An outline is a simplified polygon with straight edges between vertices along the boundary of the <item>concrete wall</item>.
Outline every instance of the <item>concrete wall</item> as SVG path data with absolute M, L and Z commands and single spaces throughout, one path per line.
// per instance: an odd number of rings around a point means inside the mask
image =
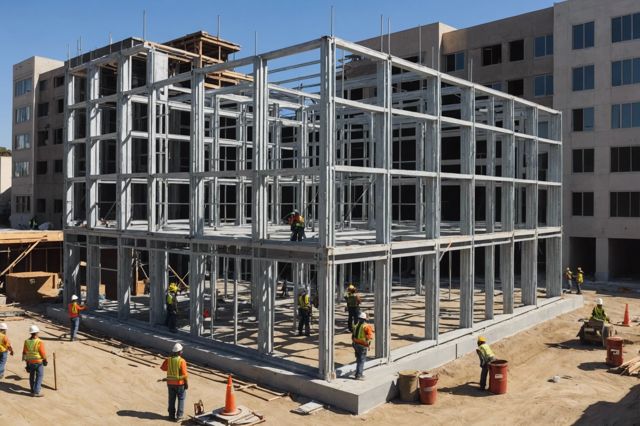
M 611 129 L 611 104 L 640 102 L 640 84 L 611 87 L 611 61 L 640 57 L 640 40 L 611 43 L 611 18 L 624 15 L 640 12 L 640 3 L 636 0 L 615 0 L 604 2 L 597 0 L 570 0 L 556 4 L 554 12 L 555 60 L 554 66 L 555 86 L 554 108 L 564 111 L 564 181 L 565 185 L 564 200 L 564 227 L 565 235 L 563 247 L 564 258 L 568 260 L 570 237 L 596 238 L 596 265 L 582 265 L 588 274 L 595 273 L 595 279 L 609 280 L 609 238 L 640 239 L 640 218 L 609 218 L 610 191 L 640 191 L 640 177 L 638 173 L 610 173 L 610 147 L 640 145 L 640 129 Z M 572 50 L 572 25 L 595 21 L 595 44 L 592 48 Z M 572 68 L 590 64 L 595 64 L 595 89 L 576 92 L 572 92 Z M 594 173 L 572 173 L 572 150 L 578 148 L 595 148 Z M 572 216 L 571 192 L 594 192 L 594 217 Z M 594 106 L 594 130 L 589 132 L 572 132 L 572 109 Z

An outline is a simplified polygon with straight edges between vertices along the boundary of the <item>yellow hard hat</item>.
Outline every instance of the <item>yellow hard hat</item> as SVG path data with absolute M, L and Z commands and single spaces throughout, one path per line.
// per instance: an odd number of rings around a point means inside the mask
M 350 283 L 348 287 L 348 291 L 352 292 L 356 290 L 355 286 L 354 285 Z
M 477 340 L 478 343 L 486 343 L 487 340 L 486 337 L 482 336 L 479 336 Z
M 169 291 L 174 291 L 178 289 L 178 286 L 174 283 L 170 283 L 169 287 Z

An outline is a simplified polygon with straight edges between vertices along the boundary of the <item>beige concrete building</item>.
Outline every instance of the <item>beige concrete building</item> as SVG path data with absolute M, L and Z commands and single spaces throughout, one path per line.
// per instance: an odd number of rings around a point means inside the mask
M 640 81 L 640 3 L 636 0 L 566 0 L 548 8 L 464 29 L 456 29 L 440 22 L 392 33 L 390 38 L 373 37 L 359 43 L 412 60 L 432 66 L 440 65 L 442 71 L 555 108 L 563 112 L 564 173 L 563 218 L 563 263 L 573 267 L 582 266 L 588 276 L 598 280 L 640 279 L 640 265 L 631 254 L 640 251 Z M 547 159 L 542 152 L 538 162 L 539 173 L 546 173 Z M 543 138 L 550 129 L 542 122 L 538 131 Z
M 34 56 L 13 66 L 13 127 L 12 136 L 13 158 L 13 175 L 11 213 L 10 221 L 13 228 L 27 227 L 34 216 L 39 224 L 48 221 L 59 230 L 62 222 L 62 187 L 63 183 L 62 164 L 62 128 L 64 113 L 64 73 L 63 62 L 46 58 Z

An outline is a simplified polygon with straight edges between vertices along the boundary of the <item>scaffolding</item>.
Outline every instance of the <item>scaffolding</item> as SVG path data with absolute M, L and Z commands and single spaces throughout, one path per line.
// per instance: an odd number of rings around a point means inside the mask
M 479 322 L 502 314 L 507 321 L 518 306 L 536 307 L 541 297 L 554 300 L 561 295 L 562 118 L 558 111 L 439 72 L 417 63 L 330 36 L 251 57 L 202 66 L 196 57 L 187 72 L 170 74 L 170 53 L 147 42 L 68 68 L 66 81 L 64 301 L 86 283 L 86 305 L 131 323 L 139 320 L 162 326 L 166 315 L 165 296 L 172 273 L 189 285 L 181 301 L 186 310 L 184 331 L 196 338 L 215 340 L 221 347 L 241 348 L 246 357 L 288 358 L 281 342 L 296 319 L 298 290 L 306 286 L 318 311 L 312 362 L 318 377 L 329 381 L 350 371 L 350 362 L 336 362 L 335 351 L 348 350 L 350 339 L 335 329 L 346 282 L 357 282 L 375 327 L 375 348 L 367 369 L 437 344 L 442 334 L 454 329 L 472 333 Z M 395 332 L 394 308 L 410 299 L 419 308 L 417 331 L 407 339 Z M 306 239 L 292 242 L 285 216 L 296 208 L 306 217 Z M 227 72 L 247 76 L 235 85 L 213 88 L 204 85 L 208 76 Z M 141 264 L 148 275 L 148 293 L 134 301 L 132 284 Z M 440 281 L 449 268 L 449 302 L 445 310 Z M 277 301 L 275 292 L 293 282 L 293 298 Z M 107 88 L 103 78 L 106 67 L 114 78 Z

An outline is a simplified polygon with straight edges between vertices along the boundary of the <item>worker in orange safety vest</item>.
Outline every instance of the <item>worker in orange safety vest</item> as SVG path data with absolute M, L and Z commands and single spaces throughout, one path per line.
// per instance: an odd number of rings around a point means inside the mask
M 176 343 L 172 350 L 172 355 L 164 360 L 161 369 L 167 372 L 166 378 L 168 389 L 168 409 L 170 420 L 178 421 L 183 417 L 184 411 L 184 404 L 186 397 L 186 391 L 188 388 L 188 382 L 187 363 L 182 357 L 183 347 L 180 343 Z M 176 398 L 179 403 L 176 410 Z
M 8 327 L 6 323 L 0 323 L 0 379 L 4 379 L 4 373 L 7 360 L 9 354 L 14 355 L 14 352 L 10 342 L 6 334 Z
M 40 393 L 44 374 L 44 367 L 47 366 L 47 359 L 44 344 L 38 337 L 39 329 L 36 325 L 31 325 L 29 329 L 30 337 L 29 339 L 25 340 L 23 348 L 22 358 L 26 363 L 26 371 L 29 372 L 29 380 L 31 395 L 35 397 L 39 397 L 44 396 Z
M 79 329 L 80 321 L 80 312 L 86 310 L 86 306 L 78 304 L 78 295 L 72 295 L 71 302 L 68 306 L 68 315 L 71 323 L 70 328 L 70 340 L 73 341 L 77 340 L 77 334 Z
M 355 380 L 364 380 L 364 366 L 368 350 L 374 337 L 374 332 L 373 327 L 369 324 L 367 324 L 367 316 L 365 312 L 361 312 L 358 316 L 358 322 L 354 327 L 352 333 L 352 345 L 354 349 L 356 358 L 356 363 Z

